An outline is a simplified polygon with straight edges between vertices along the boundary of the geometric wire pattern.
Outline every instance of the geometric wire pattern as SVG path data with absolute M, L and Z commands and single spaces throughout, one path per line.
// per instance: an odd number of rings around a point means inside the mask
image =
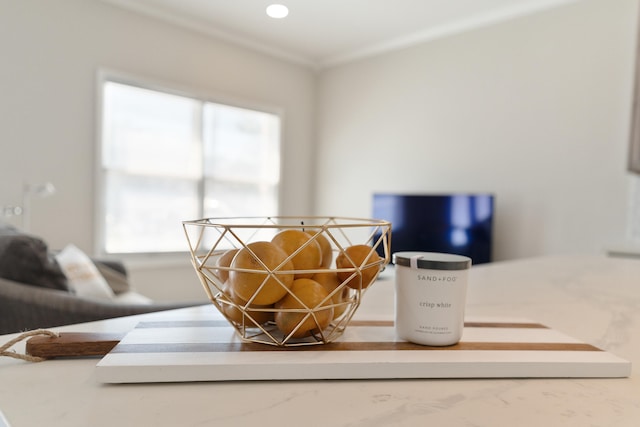
M 197 275 L 209 299 L 234 328 L 242 340 L 285 347 L 322 344 L 331 342 L 341 336 L 359 306 L 368 287 L 390 261 L 391 224 L 386 221 L 373 219 L 307 216 L 302 217 L 275 216 L 271 217 L 247 217 L 207 218 L 183 222 L 192 262 Z M 285 295 L 300 302 L 295 308 L 276 308 L 276 304 L 261 306 L 253 304 L 253 298 L 243 299 L 234 298 L 228 277 L 236 273 L 254 274 L 263 281 L 255 292 L 254 297 L 270 282 L 280 284 Z M 276 266 L 266 265 L 252 249 L 254 242 L 269 242 L 278 233 L 290 229 L 305 231 L 310 239 Z M 303 273 L 313 277 L 317 274 L 326 273 L 335 274 L 341 278 L 324 299 L 311 308 L 290 289 L 284 278 Z M 290 269 L 290 261 L 307 247 L 323 240 L 329 243 L 331 263 L 325 267 L 301 270 Z M 241 249 L 251 254 L 257 265 L 251 268 L 234 266 L 227 262 L 221 263 L 223 256 L 229 252 L 237 253 Z M 296 313 L 297 323 L 284 333 L 273 320 L 284 313 Z M 366 256 L 358 258 L 350 257 L 350 247 L 367 245 Z M 327 326 L 320 319 L 329 309 L 334 314 Z M 318 326 L 305 331 L 309 324 Z M 340 256 L 341 265 L 336 264 Z

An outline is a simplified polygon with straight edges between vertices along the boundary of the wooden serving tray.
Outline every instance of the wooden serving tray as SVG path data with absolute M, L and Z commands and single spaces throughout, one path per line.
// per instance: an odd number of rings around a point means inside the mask
M 339 341 L 330 344 L 284 348 L 263 344 L 242 342 L 233 329 L 223 320 L 175 321 L 142 322 L 130 332 L 97 364 L 96 374 L 99 381 L 105 383 L 187 382 L 204 381 L 358 379 L 424 378 L 589 377 L 629 377 L 632 363 L 538 323 L 525 321 L 467 322 L 461 342 L 454 346 L 442 347 L 423 346 L 397 340 L 392 321 L 352 321 Z

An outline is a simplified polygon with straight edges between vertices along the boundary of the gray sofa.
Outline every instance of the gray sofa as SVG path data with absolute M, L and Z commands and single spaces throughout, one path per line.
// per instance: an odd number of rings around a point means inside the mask
M 13 227 L 0 223 L 0 335 L 40 328 L 46 328 L 70 324 L 185 307 L 204 304 L 202 301 L 190 303 L 119 303 L 79 297 L 67 288 L 64 274 L 56 263 L 44 242 L 39 238 L 22 233 Z M 131 292 L 126 270 L 121 262 L 113 261 L 102 261 L 93 259 L 94 263 L 116 295 L 122 295 Z

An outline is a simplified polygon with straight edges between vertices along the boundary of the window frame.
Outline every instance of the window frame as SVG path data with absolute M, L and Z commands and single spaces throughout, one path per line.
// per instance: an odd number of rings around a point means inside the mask
M 168 252 L 132 252 L 118 253 L 106 252 L 105 248 L 106 238 L 106 228 L 104 222 L 104 215 L 106 211 L 105 172 L 103 165 L 102 150 L 103 146 L 104 88 L 105 83 L 112 82 L 197 100 L 203 103 L 214 103 L 276 115 L 279 119 L 280 128 L 279 133 L 279 181 L 276 192 L 277 196 L 277 215 L 283 210 L 283 190 L 282 181 L 284 166 L 284 114 L 282 108 L 213 93 L 208 90 L 165 82 L 147 77 L 143 77 L 109 69 L 102 68 L 97 71 L 96 86 L 96 118 L 94 152 L 94 176 L 93 195 L 94 223 L 92 228 L 94 239 L 94 254 L 107 259 L 114 258 L 145 262 L 157 260 L 162 263 L 172 259 L 184 259 L 184 255 L 188 253 L 188 246 L 185 238 L 184 251 Z M 204 191 L 202 183 L 205 177 L 203 176 L 198 189 L 200 196 L 199 204 L 202 210 Z M 184 220 L 193 220 L 198 218 L 184 218 Z

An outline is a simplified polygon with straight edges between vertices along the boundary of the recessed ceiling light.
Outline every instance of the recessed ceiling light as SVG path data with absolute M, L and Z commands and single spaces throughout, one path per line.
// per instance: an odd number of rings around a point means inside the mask
M 269 17 L 277 19 L 283 18 L 287 16 L 289 11 L 287 7 L 281 4 L 272 4 L 267 7 L 266 12 Z

